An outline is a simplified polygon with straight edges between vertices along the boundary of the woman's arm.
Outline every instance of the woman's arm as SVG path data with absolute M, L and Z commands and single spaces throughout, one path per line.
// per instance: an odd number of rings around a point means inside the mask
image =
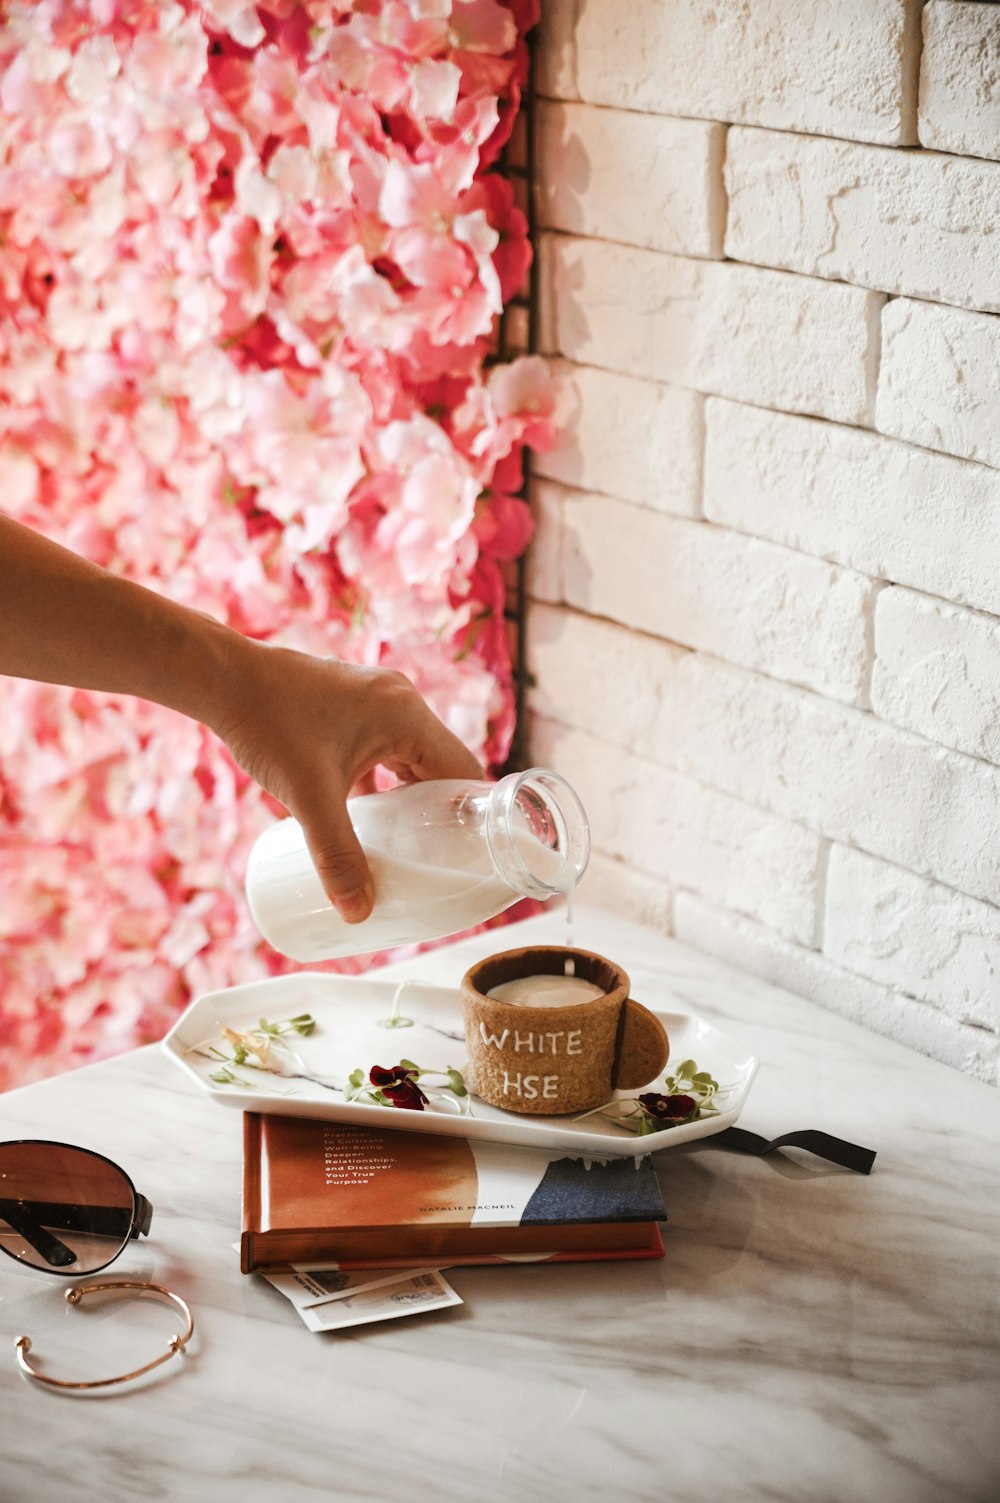
M 0 673 L 83 688 L 135 695 L 169 706 L 211 727 L 228 745 L 240 765 L 300 821 L 326 891 L 349 923 L 366 918 L 373 902 L 371 876 L 346 812 L 346 799 L 355 785 L 370 786 L 370 774 L 380 762 L 405 779 L 482 777 L 481 764 L 437 718 L 404 676 L 384 669 L 369 669 L 254 642 L 210 617 L 115 576 L 9 518 L 0 516 Z

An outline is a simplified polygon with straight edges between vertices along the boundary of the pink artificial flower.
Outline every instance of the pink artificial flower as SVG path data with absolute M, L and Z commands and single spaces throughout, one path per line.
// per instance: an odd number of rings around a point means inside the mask
M 243 47 L 252 48 L 264 40 L 265 32 L 258 15 L 257 8 L 252 0 L 202 0 L 201 8 L 207 20 L 219 30 L 225 32 Z
M 228 295 L 223 325 L 227 333 L 234 333 L 245 327 L 263 311 L 266 306 L 272 250 L 263 238 L 255 219 L 230 214 L 224 218 L 220 227 L 208 240 L 210 262 L 217 283 Z
M 33 508 L 39 496 L 40 476 L 38 464 L 29 451 L 14 443 L 6 443 L 0 449 L 0 494 L 3 498 L 5 510 L 16 514 L 26 512 Z
M 510 10 L 496 0 L 453 0 L 451 9 L 450 40 L 457 49 L 501 56 L 512 49 L 517 39 L 517 28 Z
M 517 491 L 521 444 L 548 441 L 563 406 L 536 369 L 486 369 L 497 313 L 528 269 L 526 225 L 504 180 L 486 172 L 516 112 L 534 0 L 277 0 L 75 5 L 11 0 L 0 36 L 0 480 L 6 510 L 103 564 L 270 641 L 367 663 L 397 663 L 466 744 L 496 761 L 507 754 L 514 718 L 501 565 L 524 549 L 531 521 Z M 280 812 L 208 731 L 154 704 L 12 680 L 0 684 L 0 1038 L 9 1059 L 0 1087 L 157 1037 L 193 995 L 292 967 L 260 943 L 241 892 L 247 856 L 254 837 Z
M 489 376 L 488 389 L 499 418 L 518 418 L 523 442 L 536 449 L 545 450 L 553 446 L 557 433 L 568 420 L 573 408 L 574 393 L 568 380 L 553 375 L 546 361 L 538 356 L 528 356 L 494 367 Z

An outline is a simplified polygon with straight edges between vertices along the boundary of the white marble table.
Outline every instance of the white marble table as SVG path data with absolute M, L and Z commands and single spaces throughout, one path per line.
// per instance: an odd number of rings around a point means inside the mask
M 702 1014 L 751 1046 L 764 1062 L 740 1124 L 770 1136 L 798 1127 L 818 1127 L 879 1150 L 868 1179 L 798 1153 L 758 1160 L 702 1144 L 660 1151 L 656 1159 L 670 1215 L 664 1261 L 454 1269 L 447 1276 L 467 1302 L 453 1311 L 326 1336 L 310 1335 L 282 1298 L 257 1277 L 241 1278 L 232 1245 L 240 1222 L 240 1116 L 201 1097 L 156 1046 L 0 1097 L 0 1136 L 46 1135 L 87 1145 L 117 1157 L 156 1206 L 151 1240 L 126 1251 L 115 1270 L 172 1285 L 193 1303 L 198 1334 L 186 1367 L 139 1391 L 69 1397 L 38 1389 L 14 1371 L 13 1336 L 27 1330 L 54 1361 L 83 1330 L 92 1351 L 155 1354 L 171 1323 L 159 1306 L 92 1315 L 64 1310 L 56 1279 L 0 1270 L 0 1498 L 35 1503 L 181 1499 L 217 1503 L 304 1503 L 308 1500 L 624 1500 L 823 1503 L 997 1503 L 1000 1480 L 1000 1093 L 666 939 L 585 909 L 576 938 L 626 964 L 638 998 L 675 1010 Z M 401 971 L 451 983 L 475 956 L 517 942 L 563 941 L 561 917 L 552 915 L 410 961 Z

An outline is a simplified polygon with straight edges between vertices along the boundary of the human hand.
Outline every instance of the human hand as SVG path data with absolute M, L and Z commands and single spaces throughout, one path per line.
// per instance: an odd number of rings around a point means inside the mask
M 347 664 L 255 642 L 208 616 L 104 570 L 10 518 L 0 515 L 0 673 L 114 693 L 141 695 L 201 721 L 221 736 L 245 770 L 299 820 L 324 888 L 348 923 L 366 919 L 373 901 L 372 876 L 345 809 L 349 793 L 374 791 L 374 770 L 381 762 L 405 782 L 437 778 L 481 778 L 484 770 L 464 745 L 440 722 L 403 674 Z
M 347 923 L 359 923 L 370 914 L 374 896 L 371 873 L 345 807 L 350 794 L 375 791 L 374 769 L 381 763 L 405 782 L 437 778 L 482 778 L 485 772 L 475 757 L 438 719 L 405 676 L 392 670 L 356 666 L 238 638 L 209 722 L 251 777 L 282 803 L 302 826 L 312 859 L 327 894 Z

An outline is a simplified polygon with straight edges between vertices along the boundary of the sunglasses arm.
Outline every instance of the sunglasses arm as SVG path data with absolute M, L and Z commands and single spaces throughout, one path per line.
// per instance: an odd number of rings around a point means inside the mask
M 77 1261 L 76 1254 L 31 1217 L 21 1202 L 0 1200 L 0 1217 L 38 1253 L 51 1267 L 68 1267 Z
M 151 1203 L 142 1195 L 137 1192 L 135 1197 L 136 1203 L 133 1224 L 129 1234 L 130 1238 L 136 1239 L 141 1235 L 149 1236 L 153 1211 Z
M 77 1253 L 56 1237 L 31 1214 L 31 1209 L 22 1201 L 0 1199 L 0 1216 L 51 1268 L 68 1268 L 77 1262 Z M 132 1239 L 149 1234 L 153 1210 L 151 1203 L 136 1191 L 134 1211 L 128 1237 Z M 113 1208 L 106 1208 L 109 1215 L 115 1215 Z

